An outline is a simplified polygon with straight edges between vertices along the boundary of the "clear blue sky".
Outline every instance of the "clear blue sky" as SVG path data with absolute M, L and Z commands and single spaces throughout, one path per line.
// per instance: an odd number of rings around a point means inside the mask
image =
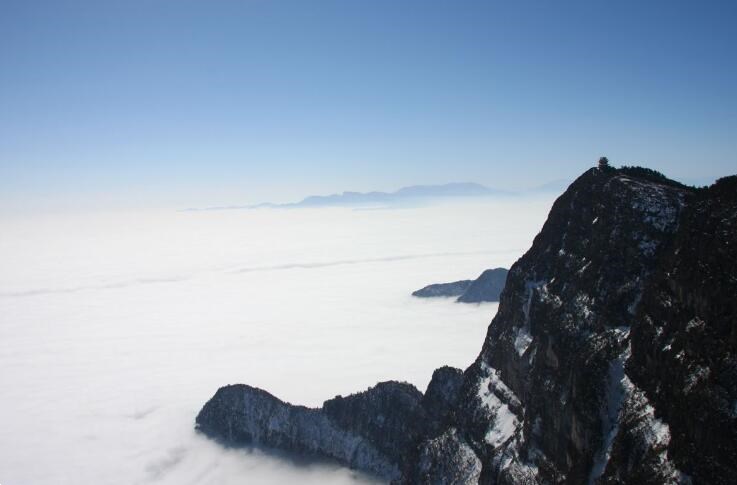
M 737 172 L 737 1 L 466 1 L 394 0 L 88 1 L 0 1 L 0 202 L 6 207 L 88 204 L 130 204 L 179 206 L 292 200 L 308 194 L 349 190 L 392 189 L 407 184 L 471 181 L 499 187 L 525 187 L 579 174 L 602 154 L 616 163 L 641 163 L 680 179 L 697 180 Z

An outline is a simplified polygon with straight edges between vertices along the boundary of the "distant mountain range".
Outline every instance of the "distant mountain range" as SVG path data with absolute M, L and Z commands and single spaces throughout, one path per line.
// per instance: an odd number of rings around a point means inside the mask
M 303 207 L 338 206 L 354 205 L 383 204 L 400 202 L 409 199 L 427 199 L 455 197 L 472 197 L 508 194 L 503 191 L 492 189 L 476 183 L 451 183 L 440 185 L 418 185 L 401 188 L 394 192 L 384 192 L 376 191 L 364 193 L 360 192 L 346 192 L 324 196 L 310 196 L 297 203 L 276 205 L 280 207 L 298 206 Z
M 557 179 L 530 189 L 522 193 L 548 193 L 553 192 L 561 194 L 565 191 L 572 182 L 572 179 Z
M 217 210 L 271 208 L 331 207 L 385 206 L 420 202 L 436 199 L 472 197 L 503 196 L 511 196 L 529 193 L 561 192 L 571 183 L 567 180 L 557 180 L 529 190 L 518 192 L 490 188 L 480 184 L 467 182 L 436 185 L 417 185 L 405 187 L 393 192 L 374 191 L 370 192 L 356 192 L 348 191 L 338 194 L 309 196 L 298 202 L 278 204 L 269 202 L 250 205 L 240 205 L 185 209 L 190 211 L 197 210 Z

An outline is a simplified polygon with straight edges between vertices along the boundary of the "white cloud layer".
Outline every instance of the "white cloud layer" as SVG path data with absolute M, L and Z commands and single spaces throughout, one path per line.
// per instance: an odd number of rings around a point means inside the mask
M 0 395 L 0 484 L 203 484 L 352 483 L 369 481 L 367 477 L 334 465 L 288 460 L 257 450 L 227 450 L 193 432 L 194 416 L 220 385 L 243 382 L 259 386 L 288 401 L 316 406 L 335 395 L 360 391 L 380 380 L 401 379 L 425 389 L 434 368 L 446 364 L 464 367 L 475 358 L 497 304 L 463 305 L 447 300 L 412 299 L 410 292 L 430 283 L 476 277 L 484 268 L 510 265 L 530 244 L 549 210 L 550 199 L 523 199 L 386 211 L 354 211 L 343 209 L 101 214 L 0 221 Z

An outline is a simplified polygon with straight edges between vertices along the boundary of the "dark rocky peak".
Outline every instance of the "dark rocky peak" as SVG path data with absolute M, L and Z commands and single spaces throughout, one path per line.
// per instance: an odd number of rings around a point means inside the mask
M 430 383 L 423 397 L 423 406 L 431 417 L 439 423 L 446 423 L 457 406 L 463 382 L 463 374 L 461 370 L 453 367 L 445 366 L 435 370 Z
M 508 270 L 504 268 L 496 268 L 486 270 L 479 276 L 457 300 L 458 302 L 469 303 L 492 302 L 498 301 L 505 286 Z
M 325 456 L 403 483 L 473 483 L 494 484 L 737 483 L 737 242 L 737 177 L 728 177 L 703 190 L 686 187 L 648 169 L 610 167 L 589 169 L 559 197 L 531 248 L 510 269 L 497 314 L 490 325 L 478 358 L 464 373 L 447 367 L 437 370 L 424 396 L 407 384 L 383 383 L 362 394 L 331 400 L 320 411 L 285 404 L 267 393 L 246 386 L 221 388 L 196 419 L 201 431 L 230 443 L 248 441 Z
M 505 484 L 531 476 L 543 482 L 581 483 L 598 478 L 598 468 L 609 453 L 608 437 L 621 405 L 617 400 L 621 386 L 613 381 L 620 373 L 628 352 L 628 337 L 645 284 L 656 267 L 659 254 L 675 232 L 689 191 L 667 184 L 658 183 L 612 169 L 593 168 L 580 176 L 554 204 L 549 217 L 529 251 L 511 268 L 497 315 L 491 324 L 479 358 L 468 372 L 464 397 L 466 428 L 472 430 L 473 445 L 485 463 L 496 463 L 485 468 L 485 474 Z M 494 462 L 493 458 L 501 454 L 509 459 Z

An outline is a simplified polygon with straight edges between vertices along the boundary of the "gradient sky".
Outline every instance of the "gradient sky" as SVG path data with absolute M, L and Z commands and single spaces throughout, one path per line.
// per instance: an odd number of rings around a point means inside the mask
M 685 181 L 700 181 L 737 171 L 737 1 L 460 1 L 360 0 L 125 1 L 0 1 L 0 202 L 7 211 L 31 207 L 138 206 L 184 206 L 294 200 L 308 194 L 353 190 L 392 189 L 409 184 L 472 181 L 502 188 L 526 187 L 577 175 L 605 154 L 616 164 L 643 164 Z

